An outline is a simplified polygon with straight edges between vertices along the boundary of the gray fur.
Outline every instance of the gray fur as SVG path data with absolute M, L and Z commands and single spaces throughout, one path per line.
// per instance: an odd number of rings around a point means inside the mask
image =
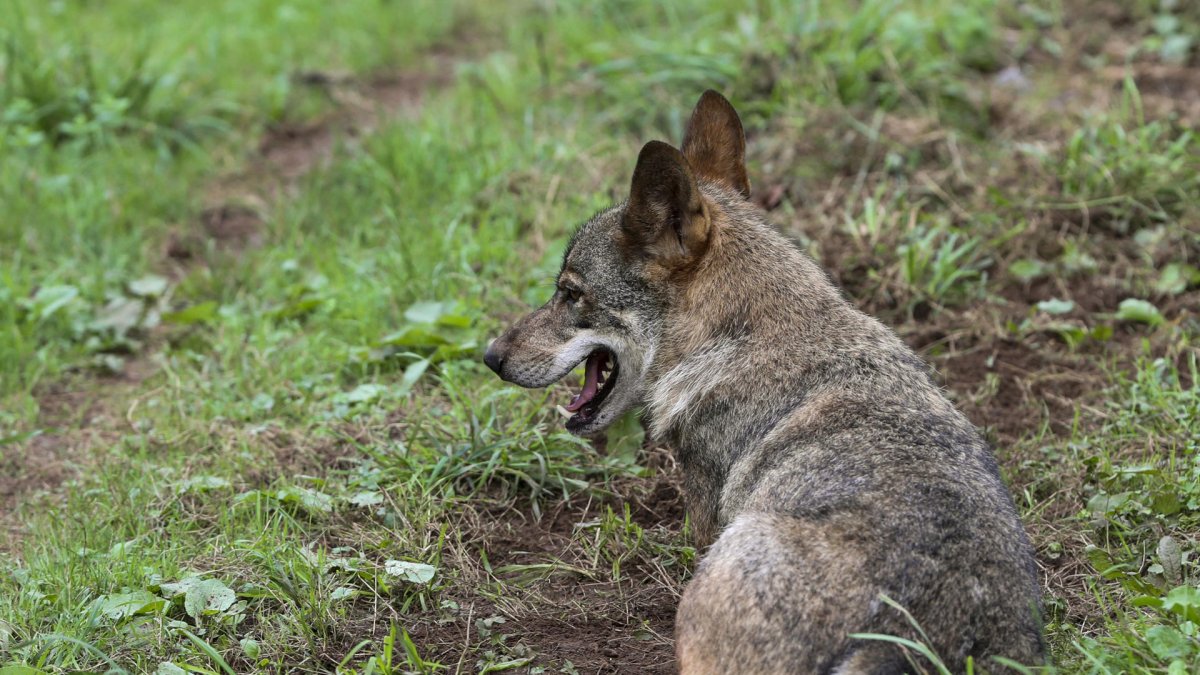
M 918 673 L 895 645 L 847 637 L 853 633 L 879 633 L 921 639 L 902 614 L 879 600 L 883 593 L 911 612 L 929 637 L 930 645 L 952 671 L 961 673 L 972 656 L 977 671 L 1004 671 L 988 657 L 1001 656 L 1032 666 L 1044 663 L 1039 594 L 1032 551 L 990 450 L 975 428 L 946 398 L 923 361 L 882 324 L 852 307 L 813 261 L 770 227 L 756 207 L 720 181 L 696 182 L 703 216 L 691 214 L 690 197 L 674 187 L 635 220 L 623 204 L 598 215 L 581 228 L 565 254 L 560 280 L 580 296 L 561 291 L 494 342 L 487 357 L 503 378 L 525 386 L 544 386 L 566 375 L 591 350 L 602 346 L 616 355 L 620 370 L 613 389 L 592 421 L 567 426 L 577 433 L 597 433 L 628 409 L 642 407 L 654 436 L 677 452 L 691 524 L 702 545 L 719 533 L 682 599 L 677 620 L 677 648 L 684 673 Z M 631 222 L 646 223 L 648 212 L 666 223 L 644 236 L 630 232 Z M 691 180 L 686 159 L 682 168 L 662 180 Z M 673 158 L 657 149 L 659 164 Z

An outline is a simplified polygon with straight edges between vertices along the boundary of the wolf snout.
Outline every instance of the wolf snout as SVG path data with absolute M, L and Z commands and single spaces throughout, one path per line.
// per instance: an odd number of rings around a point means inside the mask
M 497 349 L 499 340 L 494 339 L 489 342 L 483 358 L 485 364 L 492 370 L 499 375 L 501 374 L 505 358 L 502 348 Z

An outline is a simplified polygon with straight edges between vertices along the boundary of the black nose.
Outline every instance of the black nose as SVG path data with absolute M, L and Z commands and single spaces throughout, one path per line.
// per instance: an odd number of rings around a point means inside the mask
M 495 349 L 496 344 L 494 340 L 488 347 L 484 356 L 484 363 L 491 369 L 499 375 L 503 366 L 504 359 L 499 350 Z

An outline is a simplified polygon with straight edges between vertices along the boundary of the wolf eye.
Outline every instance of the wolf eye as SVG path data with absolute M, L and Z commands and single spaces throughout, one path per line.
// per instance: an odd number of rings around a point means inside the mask
M 572 305 L 579 301 L 582 295 L 582 291 L 576 288 L 570 287 L 561 287 L 559 289 L 567 303 Z

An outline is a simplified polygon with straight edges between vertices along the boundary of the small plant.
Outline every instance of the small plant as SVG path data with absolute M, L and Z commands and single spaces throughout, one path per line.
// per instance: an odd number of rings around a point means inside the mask
M 1142 47 L 1154 53 L 1163 61 L 1170 64 L 1183 65 L 1197 44 L 1197 32 L 1200 27 L 1200 15 L 1190 15 L 1183 9 L 1181 0 L 1161 0 L 1150 21 L 1152 33 L 1146 36 Z
M 0 77 L 0 137 L 8 135 L 24 146 L 73 144 L 85 148 L 112 144 L 121 136 L 138 136 L 167 151 L 194 143 L 201 136 L 227 131 L 231 106 L 211 97 L 188 95 L 176 73 L 156 72 L 149 64 L 147 51 L 137 51 L 125 65 L 100 64 L 87 45 L 74 44 L 49 52 L 19 26 L 4 39 L 4 77 Z
M 1055 162 L 1055 170 L 1061 182 L 1063 197 L 1079 202 L 1077 207 L 1121 233 L 1171 220 L 1200 199 L 1200 144 L 1192 130 L 1178 128 L 1165 120 L 1145 121 L 1139 92 L 1131 79 L 1126 79 L 1121 111 L 1116 117 L 1082 127 L 1074 133 Z
M 349 652 L 341 661 L 336 670 L 337 675 L 398 675 L 411 673 L 421 675 L 436 673 L 448 667 L 422 658 L 417 647 L 406 630 L 401 628 L 397 637 L 397 626 L 393 624 L 383 642 L 380 652 L 367 658 L 360 669 L 349 667 L 350 662 L 362 651 L 371 645 L 370 640 L 361 642 L 353 648 Z M 398 660 L 402 655 L 403 661 Z
M 982 241 L 953 230 L 947 234 L 936 228 L 916 230 L 897 250 L 900 264 L 900 277 L 913 293 L 917 302 L 923 300 L 937 307 L 953 306 L 980 293 L 986 279 L 984 271 L 992 262 L 980 253 Z

